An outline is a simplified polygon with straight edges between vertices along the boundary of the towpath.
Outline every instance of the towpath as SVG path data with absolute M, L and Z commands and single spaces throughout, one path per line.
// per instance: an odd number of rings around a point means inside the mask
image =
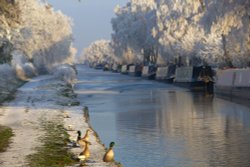
M 83 106 L 72 106 L 70 105 L 77 102 L 77 98 L 73 98 L 62 95 L 66 89 L 68 89 L 65 83 L 55 79 L 51 76 L 47 75 L 48 76 L 41 76 L 34 78 L 17 90 L 15 97 L 12 101 L 4 103 L 0 108 L 0 124 L 12 128 L 15 135 L 12 139 L 10 146 L 6 151 L 0 154 L 0 167 L 25 167 L 30 165 L 27 160 L 27 156 L 35 153 L 37 147 L 42 145 L 41 140 L 39 140 L 45 133 L 41 125 L 41 120 L 53 121 L 57 120 L 62 121 L 66 129 L 70 127 L 68 132 L 71 139 L 75 140 L 77 136 L 76 130 L 80 130 L 84 135 L 86 129 L 90 128 L 84 117 L 78 115 L 82 112 Z M 117 166 L 113 163 L 106 163 L 102 162 L 102 157 L 105 153 L 104 146 L 100 144 L 94 132 L 90 132 L 90 141 L 92 144 L 90 148 L 91 155 L 89 160 L 87 161 L 86 166 L 100 167 L 109 166 Z M 82 150 L 79 148 L 74 148 L 70 150 L 77 156 Z M 65 113 L 69 114 L 69 118 L 64 118 Z M 79 164 L 74 165 L 79 167 Z

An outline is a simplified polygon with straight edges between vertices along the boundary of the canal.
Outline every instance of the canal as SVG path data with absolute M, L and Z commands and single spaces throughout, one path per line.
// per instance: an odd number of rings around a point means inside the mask
M 124 167 L 231 167 L 250 167 L 250 108 L 215 97 L 206 97 L 201 94 L 193 93 L 188 90 L 153 81 L 144 80 L 140 78 L 92 69 L 82 65 L 77 66 L 78 72 L 78 82 L 75 86 L 76 92 L 82 104 L 88 106 L 90 111 L 90 122 L 92 126 L 98 133 L 103 143 L 107 146 L 112 141 L 116 142 L 115 149 L 115 159 L 123 164 Z

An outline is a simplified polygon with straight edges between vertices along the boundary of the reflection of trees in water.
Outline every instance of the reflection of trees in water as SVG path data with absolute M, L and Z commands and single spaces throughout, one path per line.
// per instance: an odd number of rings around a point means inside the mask
M 126 136 L 127 134 L 125 133 L 132 133 L 137 140 L 142 142 L 146 142 L 145 141 L 154 143 L 154 139 L 152 137 L 154 132 L 151 130 L 156 130 L 159 128 L 155 121 L 157 118 L 157 106 L 153 105 L 157 103 L 156 98 L 154 93 L 146 92 L 147 93 L 140 92 L 139 91 L 137 95 L 131 95 L 129 94 L 125 96 L 130 98 L 123 99 L 125 98 L 120 99 L 118 98 L 115 99 L 115 103 L 117 106 L 117 108 L 126 107 L 127 112 L 118 112 L 116 116 L 118 129 L 127 129 L 118 135 L 122 135 Z
M 176 92 L 169 94 L 163 94 L 161 97 L 162 110 L 159 118 L 160 122 L 160 128 L 166 139 L 171 138 L 183 140 L 183 153 L 184 157 L 187 156 L 193 160 L 197 160 L 203 163 L 199 165 L 216 166 L 220 165 L 225 166 L 236 166 L 240 164 L 243 166 L 249 164 L 247 157 L 250 153 L 247 148 L 250 146 L 250 142 L 247 142 L 249 135 L 246 131 L 247 127 L 244 127 L 245 117 L 250 114 L 245 111 L 238 112 L 240 107 L 238 108 L 233 104 L 227 102 L 218 101 L 218 99 L 208 98 L 198 94 L 193 94 L 185 92 Z
M 230 167 L 237 166 L 246 166 L 250 163 L 248 159 L 250 152 L 248 149 L 250 145 L 248 130 L 250 126 L 249 121 L 249 114 L 248 109 L 217 98 L 206 97 L 201 94 L 196 94 L 188 92 L 162 90 L 149 92 L 149 91 L 133 93 L 133 97 L 129 98 L 116 98 L 114 103 L 118 108 L 123 107 L 128 111 L 116 113 L 116 126 L 118 130 L 118 135 L 123 145 L 127 146 L 134 145 L 130 142 L 135 142 L 137 146 L 141 148 L 138 152 L 148 148 L 153 145 L 155 150 L 174 158 L 180 159 L 180 161 L 186 161 L 183 159 L 190 159 L 190 163 L 194 166 L 226 166 Z M 128 151 L 133 152 L 133 150 Z
M 127 83 L 127 81 L 123 81 L 116 90 L 125 89 L 122 93 L 114 95 L 111 99 L 109 95 L 101 96 L 93 96 L 91 100 L 97 102 L 104 101 L 106 105 L 104 110 L 109 113 L 114 111 L 115 120 L 111 120 L 114 129 L 108 129 L 114 131 L 118 145 L 117 149 L 117 154 L 125 161 L 129 161 L 128 163 L 134 163 L 130 161 L 148 160 L 164 163 L 167 166 L 224 166 L 246 166 L 250 164 L 248 158 L 250 153 L 247 149 L 250 147 L 249 136 L 249 129 L 250 125 L 249 116 L 249 109 L 217 98 L 206 97 L 201 94 L 195 94 L 188 92 L 177 90 L 159 89 L 161 90 L 143 88 L 143 91 L 141 85 L 137 87 Z M 157 153 L 148 158 L 144 153 L 150 150 Z M 176 161 L 179 161 L 185 165 L 173 165 Z M 98 76 L 98 82 L 103 83 L 100 79 Z M 141 158 L 133 157 L 135 154 Z

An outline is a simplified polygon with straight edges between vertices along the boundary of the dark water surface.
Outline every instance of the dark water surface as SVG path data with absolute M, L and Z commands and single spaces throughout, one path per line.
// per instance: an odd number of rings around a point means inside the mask
M 83 104 L 88 106 L 90 110 L 91 124 L 100 136 L 101 139 L 107 147 L 110 141 L 115 141 L 115 154 L 116 160 L 121 162 L 124 167 L 250 167 L 250 108 L 214 97 L 204 97 L 203 95 L 189 92 L 188 90 L 153 81 L 142 80 L 141 78 L 131 77 L 124 75 L 90 69 L 84 66 L 78 66 L 78 76 L 79 82 L 75 88 Z

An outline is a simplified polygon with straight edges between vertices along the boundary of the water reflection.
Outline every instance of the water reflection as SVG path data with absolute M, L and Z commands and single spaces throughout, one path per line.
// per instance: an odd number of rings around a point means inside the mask
M 137 79 L 132 81 L 126 82 L 127 76 L 109 74 L 105 73 L 105 77 L 102 77 L 102 72 L 88 74 L 86 72 L 80 76 L 80 80 L 87 80 L 91 76 L 93 81 L 98 80 L 91 89 L 96 90 L 109 91 L 111 90 L 121 92 L 116 94 L 95 94 L 90 97 L 85 94 L 80 94 L 82 101 L 90 107 L 91 122 L 103 141 L 106 145 L 111 141 L 116 141 L 117 145 L 115 149 L 117 160 L 122 162 L 125 167 L 152 167 L 156 166 L 169 167 L 211 167 L 216 166 L 234 167 L 238 166 L 242 167 L 246 167 L 250 166 L 250 139 L 250 109 L 246 107 L 216 98 L 205 97 L 199 94 L 194 94 L 181 89 L 166 85 L 144 81 Z M 78 89 L 83 89 L 86 85 L 89 89 L 92 84 L 79 86 Z M 122 84 L 119 80 L 123 80 Z

